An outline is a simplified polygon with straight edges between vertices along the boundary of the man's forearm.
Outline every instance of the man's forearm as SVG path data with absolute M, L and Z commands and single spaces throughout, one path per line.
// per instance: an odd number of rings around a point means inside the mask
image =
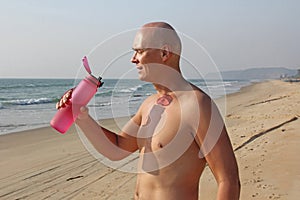
M 128 152 L 123 150 L 118 147 L 118 135 L 100 126 L 94 119 L 89 116 L 87 118 L 83 119 L 78 119 L 77 118 L 76 123 L 97 151 L 106 157 L 111 160 L 119 160 L 127 156 Z

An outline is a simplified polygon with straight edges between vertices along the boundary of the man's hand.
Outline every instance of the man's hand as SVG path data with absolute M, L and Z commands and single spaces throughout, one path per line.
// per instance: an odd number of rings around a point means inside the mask
M 89 110 L 86 106 L 82 106 L 80 109 L 80 112 L 77 118 L 77 120 L 83 120 L 88 118 L 89 114 Z
M 70 98 L 71 100 L 72 96 L 72 93 L 74 89 L 75 88 L 73 88 L 69 90 L 64 94 L 56 105 L 56 109 L 58 109 L 66 107 L 66 106 L 71 104 Z
M 56 105 L 56 109 L 58 109 L 63 108 L 70 105 L 71 103 L 72 94 L 75 88 L 73 88 L 71 89 L 66 92 L 65 93 L 57 103 Z M 89 116 L 89 111 L 87 107 L 86 106 L 82 106 L 80 109 L 80 112 L 77 118 L 78 119 L 80 120 L 85 119 Z

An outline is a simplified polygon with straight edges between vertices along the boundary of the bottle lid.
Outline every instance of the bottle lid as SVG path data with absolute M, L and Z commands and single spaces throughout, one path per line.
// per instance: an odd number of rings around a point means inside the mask
M 91 74 L 91 70 L 89 66 L 88 61 L 86 56 L 84 56 L 82 60 L 84 66 L 86 70 L 89 74 Z
M 97 85 L 97 87 L 101 87 L 102 86 L 104 82 L 101 82 L 102 77 L 99 76 L 99 78 L 96 78 L 96 77 L 92 75 L 91 70 L 89 65 L 88 60 L 86 56 L 84 56 L 82 60 L 84 66 L 86 70 L 89 74 L 90 75 L 89 77 L 91 78 L 87 78 Z

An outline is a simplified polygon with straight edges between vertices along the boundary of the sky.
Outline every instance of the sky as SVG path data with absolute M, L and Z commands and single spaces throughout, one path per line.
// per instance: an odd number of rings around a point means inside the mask
M 299 10 L 300 0 L 216 0 L 212 1 L 194 0 L 179 1 L 175 0 L 155 0 L 147 1 L 125 0 L 121 1 L 111 0 L 88 0 L 84 1 L 74 0 L 11 0 L 7 1 L 1 0 L 0 5 L 0 43 L 0 78 L 72 78 L 82 72 L 81 58 L 86 55 L 91 58 L 93 72 L 111 78 L 135 76 L 134 65 L 130 63 L 132 41 L 136 30 L 144 24 L 153 21 L 164 21 L 170 23 L 178 32 L 183 42 L 183 54 L 182 65 L 187 76 L 192 76 L 196 71 L 200 75 L 204 75 L 210 72 L 246 69 L 256 67 L 284 67 L 292 69 L 300 69 L 300 14 Z

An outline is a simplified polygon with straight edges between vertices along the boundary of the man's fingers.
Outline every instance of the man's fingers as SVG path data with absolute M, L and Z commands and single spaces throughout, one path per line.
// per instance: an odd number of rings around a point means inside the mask
M 64 105 L 69 99 L 67 98 L 69 97 L 63 96 L 62 100 L 61 100 Z
M 66 107 L 66 106 L 71 104 L 70 98 L 71 100 L 72 96 L 72 93 L 74 89 L 73 88 L 69 90 L 64 94 L 56 105 L 56 109 L 58 109 Z
M 71 98 L 73 89 L 71 89 L 68 91 L 67 92 L 64 96 L 65 97 L 68 99 L 70 99 Z
M 82 106 L 80 109 L 81 113 L 88 113 L 89 110 L 88 109 L 86 106 Z
M 60 109 L 60 102 L 57 102 L 56 105 L 56 109 Z

